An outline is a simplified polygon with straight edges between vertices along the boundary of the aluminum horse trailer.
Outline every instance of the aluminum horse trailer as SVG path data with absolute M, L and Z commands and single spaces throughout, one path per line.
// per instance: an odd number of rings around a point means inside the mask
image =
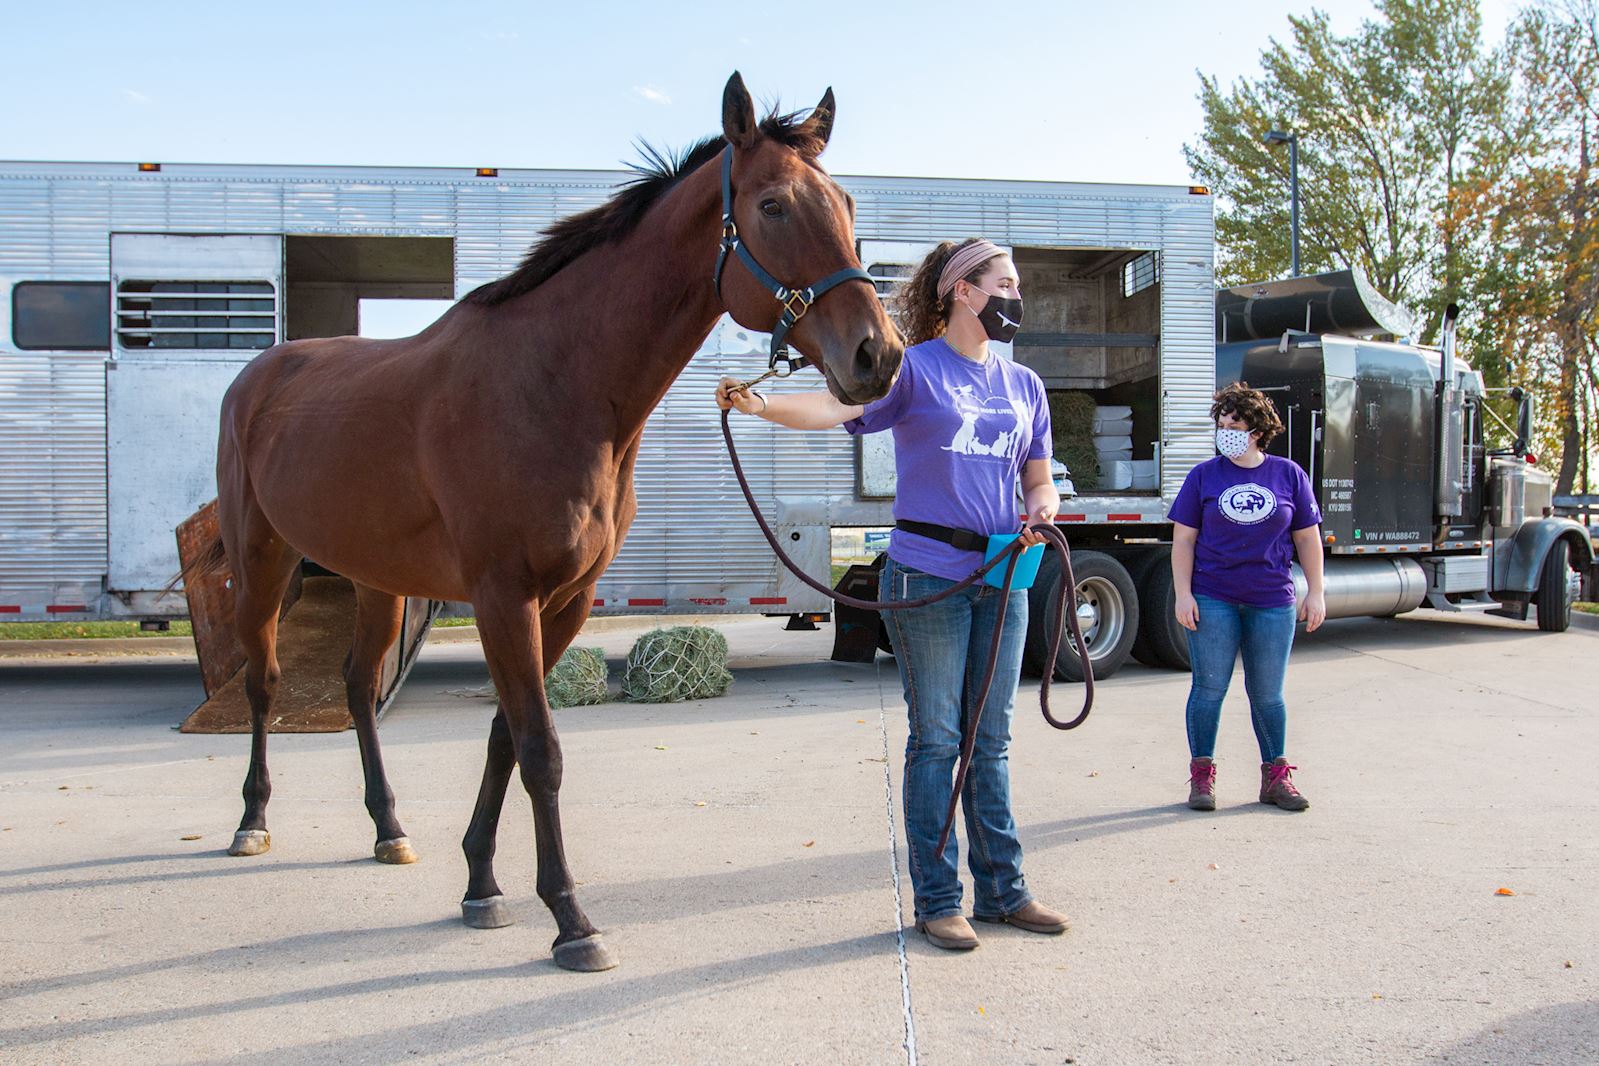
M 0 619 L 123 618 L 154 620 L 183 616 L 184 598 L 159 593 L 179 567 L 173 529 L 213 495 L 218 402 L 235 373 L 259 351 L 280 340 L 360 332 L 363 301 L 451 300 L 510 270 L 550 222 L 601 203 L 628 174 L 611 171 L 96 163 L 0 162 L 0 530 Z M 1082 486 L 1060 517 L 1088 545 L 1165 537 L 1165 511 L 1189 467 L 1212 454 L 1207 408 L 1214 386 L 1212 198 L 1200 187 L 839 176 L 857 202 L 860 257 L 885 295 L 935 241 L 981 234 L 1013 249 L 1029 304 L 1026 331 L 1000 353 L 1036 368 L 1050 389 L 1086 392 L 1110 413 L 1105 490 Z M 723 319 L 649 420 L 637 465 L 638 518 L 623 549 L 598 586 L 595 613 L 828 613 L 830 603 L 781 571 L 746 512 L 722 450 L 712 391 L 718 376 L 763 370 L 767 338 Z M 805 569 L 826 580 L 839 538 L 892 525 L 893 462 L 887 435 L 856 440 L 841 432 L 794 435 L 746 418 L 734 423 L 756 493 Z M 1099 644 L 1119 662 L 1136 626 L 1136 603 L 1106 603 Z M 804 372 L 776 388 L 818 388 L 820 380 Z M 1116 575 L 1098 593 L 1113 599 L 1132 585 Z

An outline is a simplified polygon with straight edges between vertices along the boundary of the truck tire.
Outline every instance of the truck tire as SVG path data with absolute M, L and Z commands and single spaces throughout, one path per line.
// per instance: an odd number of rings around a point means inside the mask
M 1137 593 L 1131 577 L 1119 561 L 1099 551 L 1074 552 L 1072 558 L 1079 602 L 1078 615 L 1096 679 L 1109 678 L 1125 663 L 1137 634 L 1139 611 Z M 1063 576 L 1058 553 L 1046 551 L 1033 587 L 1029 591 L 1029 622 L 1024 649 L 1024 662 L 1035 674 L 1041 674 L 1048 656 L 1048 634 L 1054 629 L 1054 598 Z M 1068 629 L 1065 629 L 1054 678 L 1063 681 L 1082 681 L 1084 674 Z
M 1187 631 L 1177 621 L 1175 615 L 1175 590 L 1169 561 L 1170 548 L 1162 548 L 1158 561 L 1153 561 L 1145 573 L 1145 583 L 1141 591 L 1141 634 L 1149 653 L 1158 665 L 1187 672 L 1191 667 Z
M 1535 602 L 1539 629 L 1548 632 L 1564 632 L 1570 627 L 1572 600 L 1570 592 L 1570 547 L 1564 539 L 1555 541 L 1546 555 L 1540 576 Z

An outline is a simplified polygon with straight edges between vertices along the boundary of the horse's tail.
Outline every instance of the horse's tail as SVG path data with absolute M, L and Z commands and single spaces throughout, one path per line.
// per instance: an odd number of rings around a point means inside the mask
M 163 597 L 172 593 L 180 582 L 190 585 L 202 579 L 215 576 L 227 571 L 230 565 L 221 534 L 217 533 L 206 542 L 204 548 L 184 565 L 178 574 L 174 575 L 164 587 L 159 596 Z

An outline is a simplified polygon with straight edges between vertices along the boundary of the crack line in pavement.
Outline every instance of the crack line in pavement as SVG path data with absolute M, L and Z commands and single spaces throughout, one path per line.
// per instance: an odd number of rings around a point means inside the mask
M 903 921 L 903 901 L 897 849 L 897 830 L 894 812 L 892 783 L 886 727 L 886 705 L 882 685 L 880 661 L 874 656 L 873 662 L 879 698 L 879 726 L 883 752 L 885 807 L 889 841 L 889 853 L 894 892 L 896 936 L 900 977 L 905 1035 L 903 1043 L 910 1066 L 916 1066 L 918 1059 L 916 1048 L 913 1013 Z

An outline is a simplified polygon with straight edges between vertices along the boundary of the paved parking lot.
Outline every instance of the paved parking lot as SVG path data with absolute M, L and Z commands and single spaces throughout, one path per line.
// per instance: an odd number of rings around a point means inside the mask
M 1131 666 L 1103 687 L 1091 722 L 1071 735 L 1047 728 L 1024 681 L 1016 719 L 1012 782 L 1033 890 L 1076 922 L 1061 939 L 980 925 L 983 947 L 967 956 L 937 952 L 912 931 L 897 808 L 904 719 L 894 666 L 827 663 L 830 633 L 788 634 L 770 619 L 728 622 L 737 683 L 724 699 L 665 707 L 616 704 L 558 712 L 567 764 L 563 804 L 568 851 L 587 910 L 623 958 L 614 972 L 567 974 L 548 961 L 555 926 L 534 895 L 531 817 L 515 785 L 502 827 L 498 870 L 520 922 L 500 931 L 468 931 L 457 920 L 465 868 L 458 847 L 476 792 L 491 705 L 474 694 L 488 680 L 476 644 L 431 645 L 381 729 L 400 815 L 423 859 L 409 868 L 374 864 L 353 734 L 272 737 L 272 852 L 250 860 L 223 855 L 238 817 L 247 737 L 178 735 L 172 728 L 201 696 L 193 662 L 173 657 L 0 662 L 0 1062 L 571 1061 L 575 1062 L 1588 1063 L 1599 1061 L 1599 698 L 1599 620 L 1584 617 L 1562 636 L 1491 618 L 1454 621 L 1426 612 L 1398 619 L 1337 621 L 1299 643 L 1289 678 L 1289 751 L 1313 809 L 1294 816 L 1255 803 L 1258 767 L 1240 682 L 1229 697 L 1218 755 L 1220 809 L 1209 815 L 1186 811 L 1185 676 Z M 621 656 L 638 631 L 614 630 L 582 640 Z

